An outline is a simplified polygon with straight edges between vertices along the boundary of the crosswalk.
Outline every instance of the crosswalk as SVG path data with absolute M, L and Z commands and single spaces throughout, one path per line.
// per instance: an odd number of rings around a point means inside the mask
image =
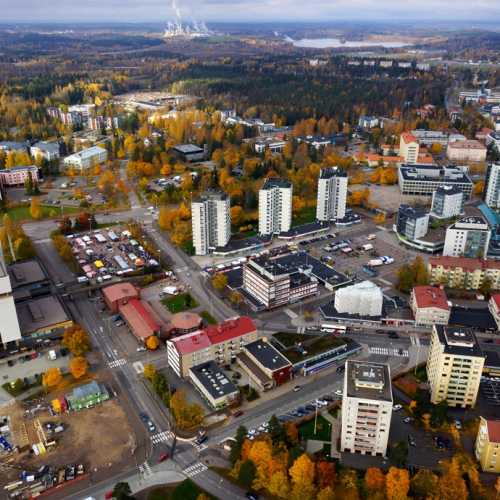
M 147 461 L 138 467 L 141 474 L 145 477 L 148 477 L 152 475 L 153 473 L 150 466 L 148 462 Z
M 204 443 L 199 444 L 194 442 L 192 443 L 195 449 L 199 452 L 200 452 L 208 448 L 208 446 Z
M 416 346 L 420 345 L 420 338 L 416 335 L 411 335 L 410 338 L 411 344 Z
M 196 462 L 198 463 L 193 464 L 182 471 L 186 476 L 191 477 L 203 472 L 209 468 L 204 464 L 200 462 Z
M 142 362 L 138 361 L 136 362 L 134 362 L 133 365 L 132 365 L 137 374 L 141 374 L 144 373 L 144 366 Z
M 151 440 L 153 444 L 158 444 L 162 442 L 166 442 L 170 439 L 174 439 L 174 434 L 170 431 L 163 431 L 151 436 Z
M 409 357 L 409 353 L 408 350 L 404 349 L 381 347 L 370 346 L 368 351 L 372 354 L 376 354 L 380 355 L 391 356 Z
M 123 358 L 119 359 L 108 362 L 108 366 L 111 368 L 115 368 L 123 365 L 127 363 L 127 360 Z

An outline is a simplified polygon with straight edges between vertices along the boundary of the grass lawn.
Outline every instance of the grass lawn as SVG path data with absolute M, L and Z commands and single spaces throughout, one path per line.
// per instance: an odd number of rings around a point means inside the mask
M 293 363 L 303 360 L 323 352 L 345 344 L 347 343 L 342 339 L 333 335 L 325 335 L 321 337 L 317 337 L 313 340 L 309 341 L 304 337 L 302 346 L 307 353 L 305 356 L 297 350 L 293 348 L 289 348 L 281 353 L 284 355 Z
M 309 421 L 299 426 L 298 430 L 300 435 L 301 439 L 313 439 L 325 441 L 331 441 L 331 424 L 324 418 L 320 415 L 318 415 L 317 420 L 316 431 L 316 435 L 314 432 L 314 427 L 315 419 L 313 418 Z
M 23 206 L 19 206 L 6 209 L 3 213 L 7 213 L 12 220 L 14 221 L 33 220 L 30 214 L 30 205 L 25 205 Z M 41 218 L 43 219 L 51 217 L 51 213 L 55 213 L 54 217 L 61 217 L 61 207 L 52 207 L 41 205 L 42 216 Z M 79 213 L 84 210 L 78 207 L 64 207 L 64 215 L 68 215 L 72 214 Z
M 207 311 L 202 311 L 200 314 L 200 315 L 206 323 L 210 325 L 213 324 L 217 324 L 217 322 L 215 318 Z
M 162 304 L 172 313 L 176 313 L 192 309 L 198 306 L 197 302 L 192 297 L 189 293 L 184 293 L 172 297 L 168 297 L 161 300 Z
M 292 222 L 292 226 L 300 225 L 316 221 L 316 207 L 314 206 L 305 208 L 298 214 L 294 215 Z
M 215 498 L 199 487 L 189 479 L 187 479 L 175 486 L 165 486 L 156 488 L 150 491 L 147 497 L 147 500 L 195 500 L 202 494 L 206 495 L 207 498 L 211 499 Z
M 311 337 L 295 333 L 279 332 L 273 335 L 274 339 L 275 338 L 285 346 L 290 347 L 294 345 L 298 342 L 302 342 L 311 338 Z

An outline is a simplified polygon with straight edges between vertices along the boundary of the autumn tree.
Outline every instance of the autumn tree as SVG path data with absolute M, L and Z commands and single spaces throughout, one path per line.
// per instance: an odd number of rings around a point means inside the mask
M 323 489 L 329 486 L 333 487 L 335 480 L 335 467 L 334 463 L 325 461 L 319 461 L 316 465 L 316 476 L 318 479 L 318 488 Z
M 275 497 L 285 499 L 289 497 L 290 489 L 288 478 L 286 472 L 278 470 L 271 475 L 267 490 Z
M 364 480 L 365 486 L 371 498 L 384 499 L 385 495 L 385 478 L 384 474 L 382 470 L 376 467 L 371 467 L 366 470 Z
M 230 302 L 237 306 L 239 306 L 243 301 L 243 297 L 240 292 L 234 290 L 229 294 L 229 298 Z
M 431 470 L 427 469 L 420 469 L 411 480 L 410 485 L 411 493 L 413 498 L 417 500 L 424 500 L 431 497 L 436 492 L 438 483 L 438 477 Z
M 82 356 L 76 356 L 71 359 L 69 364 L 69 368 L 70 372 L 75 379 L 79 379 L 86 374 L 89 366 L 87 360 Z
M 82 356 L 91 349 L 90 340 L 86 331 L 83 330 L 81 326 L 75 324 L 75 326 L 68 328 L 64 331 L 62 343 L 64 347 L 67 347 L 74 356 Z
M 204 414 L 202 407 L 195 403 L 189 403 L 186 398 L 183 390 L 177 390 L 170 400 L 170 406 L 176 420 L 177 425 L 181 428 L 186 429 L 196 427 L 202 423 Z
M 410 482 L 408 470 L 402 469 L 395 467 L 390 467 L 385 479 L 386 493 L 386 498 L 389 500 L 406 500 L 408 497 Z
M 145 378 L 151 381 L 152 381 L 157 372 L 156 368 L 153 364 L 149 363 L 148 363 L 144 365 L 144 374 Z
M 40 202 L 38 198 L 34 196 L 31 201 L 30 210 L 30 215 L 34 220 L 38 220 L 41 219 L 42 215 L 42 210 L 40 204 Z
M 307 498 L 313 498 L 315 493 L 314 481 L 315 477 L 315 467 L 308 455 L 304 453 L 298 458 L 295 461 L 289 470 L 292 483 L 291 498 L 293 500 L 303 500 Z
M 233 466 L 240 457 L 243 444 L 245 441 L 247 434 L 247 428 L 243 426 L 239 426 L 236 432 L 235 441 L 231 441 L 231 449 L 229 459 Z
M 334 490 L 331 486 L 327 486 L 319 491 L 317 495 L 316 500 L 334 500 L 335 498 Z
M 253 461 L 247 458 L 240 466 L 238 476 L 238 480 L 247 488 L 251 488 L 256 476 L 256 467 Z
M 42 379 L 42 384 L 45 388 L 49 389 L 54 387 L 58 385 L 62 380 L 62 374 L 59 368 L 53 367 L 55 368 L 50 368 L 43 374 Z
M 216 273 L 214 277 L 212 279 L 212 285 L 216 290 L 220 292 L 220 291 L 224 290 L 228 283 L 228 279 L 226 275 L 222 273 Z
M 285 431 L 287 440 L 290 444 L 294 444 L 298 443 L 299 439 L 299 434 L 297 426 L 294 422 L 285 422 L 284 427 Z
M 468 492 L 466 483 L 462 476 L 462 472 L 459 467 L 459 465 L 456 461 L 452 460 L 447 464 L 445 465 L 445 469 L 438 481 L 437 491 L 440 499 L 445 500 L 466 500 L 468 497 Z
M 238 205 L 234 205 L 236 206 L 231 207 L 230 212 L 231 218 L 231 222 L 233 226 L 240 226 L 244 221 L 244 212 L 242 207 Z
M 256 489 L 264 488 L 268 486 L 269 478 L 269 466 L 272 456 L 272 449 L 271 442 L 265 439 L 259 440 L 253 442 L 248 458 L 255 464 L 257 473 L 253 486 Z
M 159 347 L 160 343 L 159 338 L 154 335 L 150 335 L 146 340 L 146 347 L 150 350 L 155 350 Z

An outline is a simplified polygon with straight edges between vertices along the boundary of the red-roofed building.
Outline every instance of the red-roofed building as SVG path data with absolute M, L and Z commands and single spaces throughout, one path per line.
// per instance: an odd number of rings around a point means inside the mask
M 414 315 L 416 325 L 429 325 L 438 324 L 447 325 L 450 317 L 450 307 L 447 300 L 447 297 L 443 289 L 437 287 L 427 286 L 417 286 L 413 288 L 411 295 L 410 305 Z
M 416 137 L 410 133 L 406 132 L 401 134 L 400 139 L 399 155 L 403 157 L 405 164 L 416 164 L 418 160 L 419 154 L 419 143 Z
M 220 364 L 224 364 L 232 362 L 245 344 L 257 340 L 257 330 L 252 319 L 246 316 L 243 316 L 227 320 L 219 325 L 211 325 L 204 329 L 167 340 L 167 356 L 169 365 L 180 377 L 188 377 L 190 367 L 212 360 Z
M 500 420 L 488 420 L 480 416 L 479 428 L 475 446 L 475 454 L 477 459 L 480 463 L 483 471 L 486 472 L 500 473 Z
M 497 327 L 500 331 L 500 294 L 495 294 L 491 296 L 489 303 L 489 309 L 497 325 Z
M 108 286 L 102 289 L 103 298 L 106 305 L 113 313 L 117 313 L 120 304 L 124 304 L 133 298 L 140 298 L 140 291 L 133 285 L 127 282 L 123 282 Z
M 118 310 L 123 319 L 127 324 L 134 335 L 140 340 L 144 342 L 150 336 L 159 334 L 161 329 L 160 324 L 156 321 L 154 313 L 150 307 L 147 304 L 136 298 L 132 298 L 125 303 L 119 305 Z

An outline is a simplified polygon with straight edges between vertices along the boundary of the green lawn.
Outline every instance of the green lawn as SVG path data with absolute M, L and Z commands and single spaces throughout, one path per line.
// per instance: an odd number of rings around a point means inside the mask
M 2 213 L 7 213 L 12 220 L 17 221 L 29 220 L 33 220 L 30 214 L 30 205 L 24 205 L 6 209 Z M 42 219 L 48 218 L 52 216 L 57 217 L 61 216 L 61 207 L 52 207 L 41 205 L 42 215 Z M 68 215 L 78 213 L 84 210 L 78 207 L 64 207 L 64 215 Z
M 342 345 L 347 343 L 342 339 L 333 335 L 326 335 L 321 337 L 317 337 L 312 340 L 307 340 L 306 336 L 304 336 L 302 344 L 303 349 L 308 353 L 305 356 L 296 349 L 292 347 L 284 351 L 283 354 L 293 363 L 309 358 L 315 355 Z
M 300 225 L 316 221 L 316 207 L 308 207 L 303 209 L 300 213 L 294 216 L 292 222 L 292 226 Z
M 285 346 L 288 347 L 294 346 L 297 342 L 302 342 L 311 338 L 312 337 L 294 333 L 278 332 L 273 335 L 274 339 L 275 338 Z
M 150 491 L 147 497 L 147 500 L 196 500 L 202 494 L 206 495 L 207 498 L 212 499 L 216 498 L 200 488 L 189 479 L 187 479 L 175 486 L 164 486 L 156 488 Z
M 217 320 L 207 311 L 202 311 L 200 314 L 200 315 L 206 323 L 210 325 L 213 324 L 217 324 Z
M 198 305 L 194 298 L 188 293 L 184 293 L 172 297 L 168 297 L 161 300 L 162 304 L 172 313 L 176 313 L 192 309 L 198 306 Z
M 331 427 L 330 423 L 318 413 L 316 429 L 316 435 L 314 432 L 314 427 L 315 419 L 313 418 L 309 421 L 299 426 L 298 430 L 300 435 L 301 439 L 313 439 L 325 441 L 331 441 Z

